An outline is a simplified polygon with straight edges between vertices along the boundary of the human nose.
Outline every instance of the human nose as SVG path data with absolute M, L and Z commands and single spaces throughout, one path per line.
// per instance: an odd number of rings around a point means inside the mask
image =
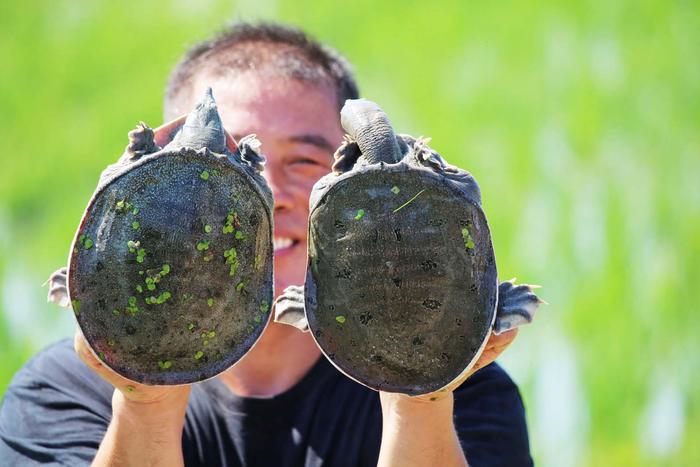
M 265 179 L 272 192 L 274 201 L 274 210 L 277 211 L 292 208 L 293 202 L 290 184 L 283 170 L 276 168 L 266 168 L 263 173 Z

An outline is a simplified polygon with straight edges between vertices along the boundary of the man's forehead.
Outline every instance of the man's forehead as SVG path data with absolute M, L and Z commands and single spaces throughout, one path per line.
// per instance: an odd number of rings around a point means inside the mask
M 279 137 L 322 146 L 328 143 L 334 148 L 339 144 L 342 133 L 335 92 L 331 87 L 278 76 L 246 73 L 232 77 L 211 75 L 211 73 L 201 73 L 192 84 L 192 91 L 186 105 L 194 106 L 198 96 L 208 87 L 212 87 L 224 126 L 233 134 L 243 134 L 252 132 L 273 134 Z

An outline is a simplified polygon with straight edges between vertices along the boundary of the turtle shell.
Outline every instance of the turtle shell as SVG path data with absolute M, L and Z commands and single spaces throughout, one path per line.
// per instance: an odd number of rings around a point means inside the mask
M 310 330 L 325 355 L 343 372 L 360 383 L 377 390 L 417 395 L 436 391 L 456 380 L 473 365 L 482 351 L 493 324 L 497 302 L 497 272 L 488 223 L 479 203 L 478 186 L 468 173 L 445 164 L 434 151 L 411 137 L 399 138 L 404 160 L 393 163 L 364 161 L 361 155 L 356 164 L 343 162 L 345 173 L 330 174 L 318 182 L 312 195 L 308 242 L 309 258 L 304 294 L 306 316 Z M 347 147 L 338 151 L 347 154 Z
M 102 181 L 87 207 L 74 240 L 69 261 L 68 288 L 75 315 L 87 342 L 105 364 L 129 379 L 148 384 L 185 384 L 210 378 L 238 361 L 251 347 L 262 332 L 268 319 L 273 290 L 271 194 L 261 178 L 230 156 L 185 147 L 163 150 L 145 156 Z

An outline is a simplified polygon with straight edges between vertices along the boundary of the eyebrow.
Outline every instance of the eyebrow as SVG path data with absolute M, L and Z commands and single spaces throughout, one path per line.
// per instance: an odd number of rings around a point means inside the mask
M 301 134 L 297 135 L 294 135 L 287 138 L 287 141 L 296 143 L 309 144 L 317 147 L 324 150 L 334 153 L 337 148 L 324 137 L 318 134 Z M 231 134 L 235 141 L 237 142 L 242 139 L 243 135 L 237 134 Z
M 298 143 L 309 144 L 328 151 L 333 153 L 337 148 L 329 142 L 326 138 L 320 135 L 316 134 L 302 134 L 300 135 L 295 135 L 288 138 L 289 141 Z

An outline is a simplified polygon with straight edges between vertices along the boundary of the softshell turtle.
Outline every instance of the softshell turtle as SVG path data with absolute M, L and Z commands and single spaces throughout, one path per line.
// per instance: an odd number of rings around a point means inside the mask
M 273 296 L 272 224 L 272 193 L 260 173 L 264 159 L 258 154 L 259 144 L 254 135 L 243 138 L 237 145 L 223 128 L 210 88 L 191 113 L 155 131 L 142 123 L 129 134 L 129 144 L 123 156 L 101 174 L 98 186 L 87 206 L 70 249 L 69 265 L 50 276 L 49 300 L 72 308 L 87 342 L 104 363 L 128 379 L 147 384 L 183 384 L 210 378 L 238 361 L 255 343 L 267 321 Z
M 275 305 L 275 320 L 310 330 L 323 352 L 341 371 L 361 383 L 378 390 L 418 395 L 440 390 L 461 377 L 476 362 L 492 330 L 498 333 L 530 321 L 540 301 L 528 285 L 515 285 L 513 280 L 498 284 L 494 253 L 477 183 L 468 172 L 447 164 L 424 140 L 404 135 L 396 136 L 385 113 L 374 102 L 349 99 L 341 111 L 341 122 L 348 135 L 335 155 L 334 171 L 316 182 L 310 198 L 308 260 L 305 287 L 289 287 Z

